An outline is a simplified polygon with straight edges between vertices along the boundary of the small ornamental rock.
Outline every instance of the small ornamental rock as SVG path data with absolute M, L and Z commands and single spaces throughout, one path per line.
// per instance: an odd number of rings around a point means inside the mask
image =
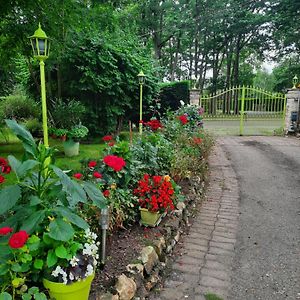
M 158 255 L 157 254 L 155 250 L 152 246 L 146 246 L 148 247 L 144 247 L 141 252 L 141 259 L 144 265 L 145 271 L 148 273 L 146 274 L 150 274 L 153 268 L 159 261 Z
M 166 243 L 164 237 L 160 237 L 157 241 L 156 239 L 154 242 L 153 241 L 155 249 L 159 257 L 160 256 L 161 256 L 163 252 L 163 251 L 166 247 Z
M 96 297 L 96 300 L 119 300 L 119 296 L 117 295 L 113 295 L 110 293 L 106 293 L 101 295 L 100 295 Z
M 137 288 L 135 283 L 132 279 L 127 277 L 127 276 L 123 274 L 119 276 L 116 284 L 115 287 L 118 292 L 119 296 L 119 300 L 130 300 L 134 297 Z
M 127 271 L 133 274 L 143 274 L 144 268 L 145 267 L 141 264 L 130 264 L 126 266 Z

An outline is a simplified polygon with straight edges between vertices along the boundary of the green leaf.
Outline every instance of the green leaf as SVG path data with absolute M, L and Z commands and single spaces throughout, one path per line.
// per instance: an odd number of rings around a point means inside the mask
M 0 215 L 3 214 L 13 207 L 21 197 L 21 190 L 19 186 L 17 185 L 12 185 L 14 186 L 10 186 L 6 187 L 0 191 Z
M 9 268 L 7 264 L 1 264 L 0 267 L 0 276 L 2 276 L 6 274 L 9 270 Z
M 84 182 L 83 185 L 83 187 L 86 192 L 88 196 L 92 201 L 94 205 L 102 209 L 102 208 L 106 208 L 107 206 L 106 198 L 104 197 L 102 193 L 97 186 L 90 182 Z
M 37 287 L 31 287 L 30 289 L 29 287 L 28 294 L 33 295 L 39 293 L 39 288 Z
M 83 219 L 74 213 L 69 209 L 65 207 L 59 206 L 53 210 L 53 211 L 59 214 L 66 219 L 80 228 L 85 229 L 89 228 L 89 226 L 87 222 Z
M 52 249 L 48 251 L 47 258 L 47 265 L 49 268 L 53 266 L 57 263 L 58 259 L 56 255 Z
M 11 269 L 15 272 L 22 273 L 26 272 L 30 270 L 30 264 L 32 263 L 28 262 L 20 265 L 21 264 L 17 263 L 12 264 Z
M 30 202 L 30 206 L 35 206 L 41 203 L 42 201 L 36 196 L 33 196 L 29 197 Z
M 75 242 L 71 245 L 70 250 L 70 251 L 73 255 L 72 256 L 76 254 L 78 250 L 82 248 L 82 245 L 79 243 Z
M 8 159 L 9 164 L 14 172 L 17 173 L 17 171 L 21 164 L 22 164 L 21 161 L 20 161 L 15 157 L 11 155 L 10 156 L 9 154 Z
M 77 203 L 82 202 L 86 203 L 87 199 L 86 194 L 82 187 L 76 182 L 72 180 L 60 169 L 54 166 L 53 165 L 53 170 L 57 176 L 61 179 L 61 184 L 62 182 L 63 190 L 68 194 L 69 204 L 74 207 Z
M 23 294 L 22 297 L 23 300 L 31 300 L 32 298 L 33 297 L 29 294 Z
M 0 300 L 12 300 L 12 296 L 8 293 L 7 292 L 3 292 L 1 293 L 0 294 Z
M 66 222 L 62 219 L 57 219 L 53 221 L 52 221 L 49 226 L 49 236 L 55 240 L 63 241 L 67 241 L 71 239 L 72 238 L 74 234 L 74 230 L 70 224 Z
M 37 300 L 47 300 L 47 298 L 45 294 L 43 293 L 38 293 L 34 294 L 34 299 Z
M 62 258 L 66 258 L 68 254 L 67 249 L 62 245 L 58 246 L 55 250 L 55 253 L 57 257 Z
M 39 162 L 34 160 L 27 160 L 23 162 L 21 162 L 18 160 L 13 156 L 9 155 L 8 158 L 9 163 L 11 166 L 13 170 L 17 175 L 19 178 L 23 178 L 27 173 L 29 171 L 39 164 Z
M 39 259 L 35 259 L 34 263 L 34 267 L 35 269 L 42 270 L 43 266 L 43 260 Z
M 31 216 L 24 221 L 21 227 L 22 230 L 24 230 L 29 233 L 32 233 L 40 223 L 44 220 L 45 216 L 45 210 L 40 210 L 35 212 L 31 215 Z
M 34 157 L 36 157 L 37 151 L 37 147 L 34 139 L 30 132 L 23 127 L 23 126 L 18 124 L 15 120 L 5 120 L 6 124 L 23 143 L 23 147 L 24 147 L 26 152 L 30 154 Z

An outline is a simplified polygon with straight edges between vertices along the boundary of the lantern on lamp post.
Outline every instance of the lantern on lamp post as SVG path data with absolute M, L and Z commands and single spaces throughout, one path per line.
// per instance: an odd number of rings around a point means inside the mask
M 143 90 L 143 85 L 145 82 L 145 76 L 143 72 L 144 71 L 139 71 L 141 72 L 137 75 L 138 77 L 140 88 L 140 109 L 139 126 L 139 134 L 142 135 L 143 126 L 142 113 L 142 106 Z
M 297 88 L 298 80 L 298 78 L 296 74 L 293 78 L 293 87 L 294 89 Z
M 44 65 L 45 67 L 44 61 L 49 57 L 50 44 L 49 40 L 46 34 L 42 29 L 39 22 L 39 27 L 30 38 L 31 43 L 34 57 L 39 60 L 40 70 L 41 91 L 42 113 L 43 132 L 44 144 L 47 147 L 49 147 L 48 136 L 47 113 L 46 95 L 45 80 L 45 72 Z

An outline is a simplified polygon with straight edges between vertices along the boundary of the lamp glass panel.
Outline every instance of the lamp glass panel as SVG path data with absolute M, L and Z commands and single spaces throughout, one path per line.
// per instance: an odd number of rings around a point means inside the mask
M 43 39 L 38 39 L 39 54 L 43 56 L 45 55 L 45 49 L 46 45 L 45 44 L 45 40 Z

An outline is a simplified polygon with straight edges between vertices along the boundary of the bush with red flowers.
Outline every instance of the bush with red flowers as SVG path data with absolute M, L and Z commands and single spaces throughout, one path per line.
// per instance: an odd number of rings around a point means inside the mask
M 188 123 L 188 119 L 186 115 L 185 114 L 180 116 L 179 115 L 179 120 L 180 120 L 182 125 L 184 125 Z
M 172 210 L 174 210 L 176 201 L 176 194 L 169 176 L 157 176 L 159 175 L 150 176 L 149 174 L 145 174 L 142 179 L 138 181 L 138 188 L 134 189 L 134 193 L 138 198 L 139 204 L 141 208 L 145 208 L 152 212 L 158 212 L 163 213 Z
M 160 128 L 164 128 L 163 127 L 162 123 L 158 120 L 157 119 L 153 119 L 149 121 L 144 123 L 145 126 L 151 128 L 152 131 L 156 131 Z

